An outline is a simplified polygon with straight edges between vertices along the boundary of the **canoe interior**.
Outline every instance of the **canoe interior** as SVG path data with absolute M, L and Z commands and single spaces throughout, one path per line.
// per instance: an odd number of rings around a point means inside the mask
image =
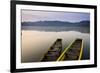
M 48 51 L 44 56 L 42 60 L 43 61 L 56 61 L 59 56 L 60 56 L 62 49 L 62 39 L 57 39 L 53 45 L 52 45 Z
M 44 56 L 42 60 L 40 61 L 58 61 L 71 60 L 78 60 L 79 58 L 82 47 L 82 39 L 77 39 L 71 44 L 69 48 L 68 47 L 66 51 L 66 48 L 63 53 L 62 50 L 62 39 L 57 39 L 54 43 L 50 48 L 46 54 L 44 54 Z
M 76 39 L 75 41 L 68 49 L 65 53 L 60 60 L 78 60 L 80 55 L 82 44 L 82 39 Z

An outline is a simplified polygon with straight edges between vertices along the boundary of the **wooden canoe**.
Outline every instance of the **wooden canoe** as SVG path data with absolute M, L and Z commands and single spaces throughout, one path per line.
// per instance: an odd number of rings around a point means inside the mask
M 63 61 L 66 60 L 64 61 L 69 60 L 80 60 L 82 56 L 83 46 L 83 40 L 81 39 L 77 39 L 71 43 L 62 53 L 57 60 L 58 61 Z

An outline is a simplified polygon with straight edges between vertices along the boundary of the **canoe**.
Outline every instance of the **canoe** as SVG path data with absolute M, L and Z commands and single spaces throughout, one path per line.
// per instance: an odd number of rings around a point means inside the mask
M 50 48 L 49 50 L 48 48 L 48 50 L 44 55 L 41 61 L 56 61 L 61 54 L 62 48 L 62 39 L 57 39 L 54 43 Z
M 83 40 L 81 39 L 77 39 L 75 40 L 66 48 L 64 50 L 57 60 L 57 61 L 61 61 L 72 60 L 80 60 L 82 56 L 83 46 Z

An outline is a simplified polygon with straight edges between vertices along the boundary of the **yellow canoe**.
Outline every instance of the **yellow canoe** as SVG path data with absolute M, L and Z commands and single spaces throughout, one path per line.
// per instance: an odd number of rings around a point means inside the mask
M 71 43 L 62 53 L 57 60 L 58 61 L 63 61 L 66 60 L 64 61 L 69 60 L 80 60 L 82 56 L 83 48 L 83 40 L 81 39 L 77 39 Z

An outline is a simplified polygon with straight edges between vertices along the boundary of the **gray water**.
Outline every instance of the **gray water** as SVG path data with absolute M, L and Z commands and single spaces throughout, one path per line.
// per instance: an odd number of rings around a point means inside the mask
M 54 26 L 55 27 L 50 26 L 46 27 L 48 26 L 42 27 L 36 26 L 32 27 L 34 26 L 29 27 L 31 26 L 26 26 L 22 27 L 22 52 L 21 59 L 22 63 L 35 62 L 40 62 L 40 60 L 48 50 L 53 43 L 59 38 L 63 39 L 62 40 L 63 49 L 64 49 L 74 40 L 78 38 L 84 39 L 83 40 L 84 43 L 83 48 L 83 53 L 82 60 L 90 59 L 90 35 L 89 31 L 90 32 L 88 27 L 60 27 L 56 26 L 58 27 Z
M 84 33 L 89 33 L 90 31 L 89 27 L 73 27 L 59 26 L 22 26 L 22 30 L 30 30 L 43 31 L 47 31 L 45 32 L 49 31 L 47 32 L 51 31 L 50 32 L 54 31 L 55 32 L 68 31 L 76 31 Z

